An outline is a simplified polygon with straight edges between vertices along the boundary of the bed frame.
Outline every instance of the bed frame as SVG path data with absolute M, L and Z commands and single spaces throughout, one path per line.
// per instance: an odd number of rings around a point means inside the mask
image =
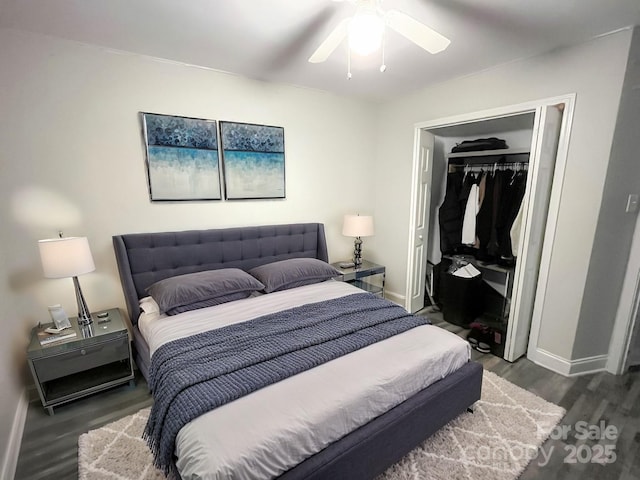
M 134 360 L 146 379 L 150 362 L 149 348 L 136 325 L 140 314 L 139 299 L 148 296 L 145 289 L 159 280 L 178 275 L 224 268 L 239 268 L 246 271 L 257 266 L 291 258 L 316 258 L 328 262 L 327 249 L 323 224 L 309 223 L 190 231 L 130 234 L 114 236 L 113 243 L 128 314 L 133 328 L 134 348 Z
M 328 261 L 327 249 L 323 223 L 294 224 L 176 232 L 127 234 L 112 237 L 127 308 L 133 329 L 135 362 L 146 379 L 150 362 L 148 346 L 137 328 L 137 321 L 140 314 L 139 299 L 147 296 L 145 289 L 155 282 L 172 276 L 220 268 L 238 268 L 248 270 L 256 266 L 285 259 L 306 257 Z M 482 366 L 476 363 L 470 362 L 457 371 L 418 393 L 406 401 L 335 442 L 280 476 L 280 480 L 369 479 L 381 473 L 420 443 L 481 398 Z

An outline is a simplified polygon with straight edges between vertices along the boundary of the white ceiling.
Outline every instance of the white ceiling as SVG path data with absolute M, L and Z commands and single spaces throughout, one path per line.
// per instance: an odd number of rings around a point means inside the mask
M 387 72 L 379 73 L 380 57 L 352 58 L 353 79 L 347 80 L 346 45 L 340 47 L 324 64 L 308 64 L 307 59 L 338 22 L 354 12 L 352 3 L 327 0 L 0 0 L 0 27 L 19 29 L 236 73 L 255 79 L 298 85 L 367 98 L 386 99 L 412 91 L 429 84 L 460 76 L 566 45 L 575 44 L 624 27 L 640 23 L 640 0 L 385 0 L 382 8 L 404 11 L 452 40 L 448 49 L 436 55 L 429 54 L 394 32 L 387 34 Z

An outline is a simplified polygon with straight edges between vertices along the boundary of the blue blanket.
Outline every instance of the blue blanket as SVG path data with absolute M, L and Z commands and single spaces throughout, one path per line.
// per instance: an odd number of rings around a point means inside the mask
M 264 387 L 306 370 L 384 339 L 429 322 L 426 318 L 408 314 L 403 308 L 367 293 L 362 293 L 298 307 L 170 342 L 157 349 L 152 358 L 148 383 L 155 399 L 144 434 L 154 455 L 154 464 L 166 474 L 176 476 L 174 459 L 175 439 L 180 429 L 190 421 L 215 408 Z

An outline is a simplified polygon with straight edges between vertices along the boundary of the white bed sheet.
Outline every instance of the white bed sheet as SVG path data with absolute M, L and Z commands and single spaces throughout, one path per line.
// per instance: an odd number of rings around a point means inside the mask
M 457 336 L 440 328 L 429 325 L 418 327 L 301 373 L 215 409 L 194 420 L 181 429 L 176 440 L 177 465 L 183 480 L 200 479 L 263 479 L 276 477 L 345 435 L 392 408 L 426 387 L 463 366 L 470 358 L 469 344 Z M 282 292 L 278 292 L 173 316 L 141 315 L 139 326 L 152 353 L 164 343 L 202 331 L 244 321 L 266 314 L 306 303 L 334 298 L 362 291 L 344 282 L 329 281 Z

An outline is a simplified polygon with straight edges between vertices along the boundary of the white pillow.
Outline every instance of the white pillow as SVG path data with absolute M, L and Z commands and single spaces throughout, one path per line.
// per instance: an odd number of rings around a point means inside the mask
M 150 296 L 143 298 L 139 300 L 139 305 L 145 314 L 160 313 L 159 304 L 158 306 L 157 302 Z

